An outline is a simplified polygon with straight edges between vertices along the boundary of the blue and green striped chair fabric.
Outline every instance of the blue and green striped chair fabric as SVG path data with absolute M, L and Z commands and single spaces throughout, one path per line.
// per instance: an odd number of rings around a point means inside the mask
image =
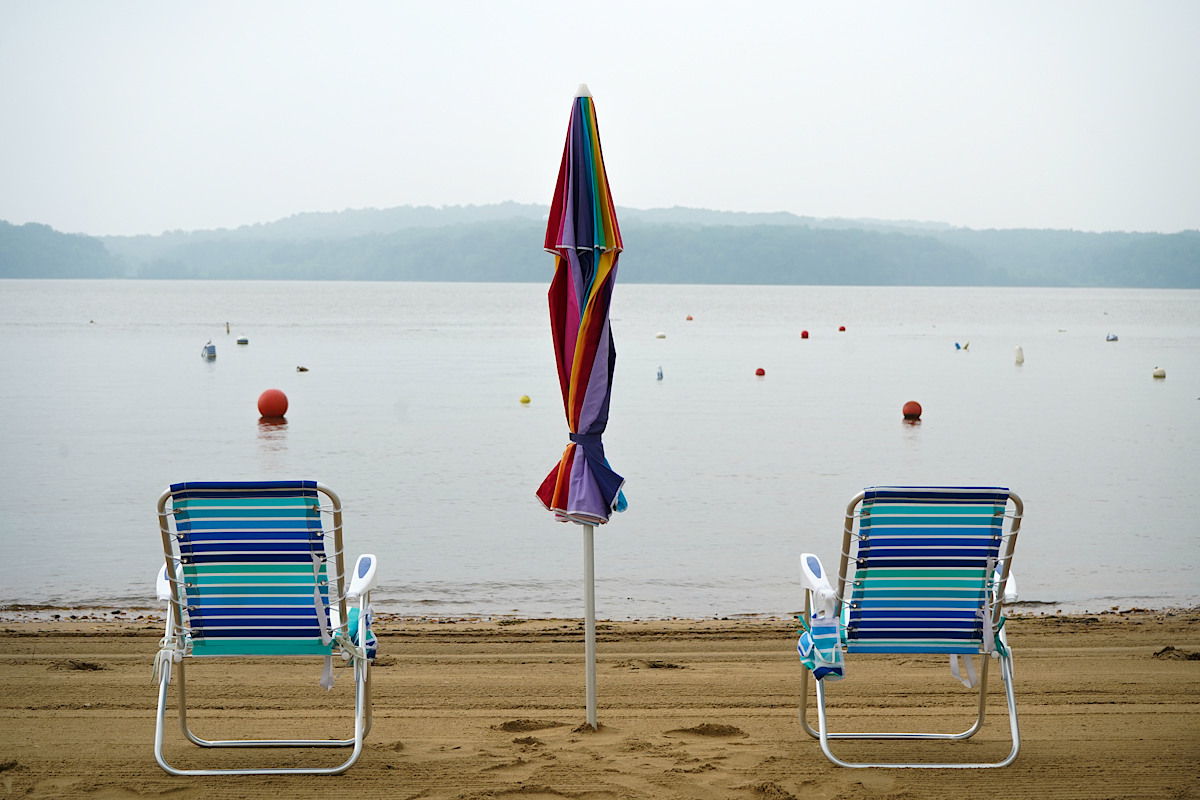
M 188 483 L 171 485 L 172 507 L 186 602 L 185 606 L 194 655 L 328 655 L 331 651 L 329 607 L 330 597 L 325 538 L 315 481 L 246 483 Z
M 995 642 L 987 633 L 995 569 L 1000 554 L 1007 489 L 881 487 L 866 490 L 861 506 L 858 534 L 851 557 L 854 569 L 845 639 L 847 652 L 976 654 L 989 651 Z

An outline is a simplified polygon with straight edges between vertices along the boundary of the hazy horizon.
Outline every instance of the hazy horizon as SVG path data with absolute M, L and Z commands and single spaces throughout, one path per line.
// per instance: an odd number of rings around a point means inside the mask
M 932 2 L 826 4 L 775 0 L 746 4 L 613 1 L 603 11 L 535 2 L 425 4 L 363 0 L 334 6 L 303 0 L 165 5 L 144 0 L 99 4 L 78 0 L 0 4 L 0 220 L 43 223 L 63 232 L 113 236 L 241 227 L 307 213 L 404 206 L 453 206 L 550 202 L 574 89 L 585 82 L 594 94 L 614 200 L 636 210 L 679 207 L 739 212 L 787 212 L 804 217 L 935 222 L 972 229 L 1042 229 L 1173 233 L 1200 227 L 1200 105 L 1190 99 L 1200 75 L 1200 4 L 1179 0 L 982 3 Z
M 457 209 L 486 208 L 511 204 L 544 206 L 548 212 L 549 203 L 519 203 L 510 200 L 493 203 L 448 203 L 439 205 L 421 204 L 405 204 L 401 206 L 348 208 L 313 211 L 302 210 L 276 219 L 258 220 L 213 228 L 180 228 L 145 234 L 84 234 L 100 238 L 149 236 L 162 236 L 180 232 L 191 233 L 231 231 L 262 226 L 268 226 L 294 218 L 310 215 L 327 215 L 350 214 L 358 212 L 386 212 L 401 208 L 421 209 L 428 208 L 441 212 Z M 974 228 L 967 226 L 954 226 L 942 220 L 888 219 L 857 217 L 821 217 L 814 215 L 794 215 L 797 219 L 808 218 L 824 222 L 845 223 L 847 227 L 853 227 L 853 223 L 861 223 L 865 226 L 876 225 L 919 228 L 977 230 L 1019 230 L 1015 229 Z M 731 214 L 751 216 L 762 214 L 789 214 L 793 212 L 747 212 L 724 209 L 686 207 L 682 206 L 647 208 L 617 205 L 618 214 L 622 211 L 649 214 L 662 211 L 698 212 L 702 214 Z M 1099 233 L 1160 233 L 1155 231 L 1113 230 L 1085 231 Z M 1167 233 L 1184 233 L 1200 230 L 1199 225 Z M 1053 230 L 1045 228 L 1025 228 L 1024 230 Z M 1052 229 L 1067 231 L 1075 229 Z M 65 233 L 76 233 L 80 232 L 61 231 Z

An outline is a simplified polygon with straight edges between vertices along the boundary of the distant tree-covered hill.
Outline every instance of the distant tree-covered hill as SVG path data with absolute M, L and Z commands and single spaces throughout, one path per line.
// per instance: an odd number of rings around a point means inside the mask
M 618 208 L 625 244 L 620 267 L 622 281 L 658 283 L 901 285 L 1005 285 L 1200 288 L 1200 231 L 1172 234 L 1043 230 L 970 230 L 932 222 L 819 219 L 783 213 L 754 214 L 681 208 L 642 210 Z M 90 238 L 60 234 L 42 226 L 0 226 L 0 277 L 101 277 L 112 275 L 147 278 L 477 281 L 547 281 L 554 262 L 542 249 L 547 207 L 505 202 L 489 206 L 404 207 L 301 214 L 273 222 L 227 230 L 177 231 L 151 236 Z
M 0 220 L 0 278 L 104 278 L 122 275 L 122 265 L 107 249 L 102 241 L 92 237 L 61 233 L 43 224 L 29 223 L 18 226 Z

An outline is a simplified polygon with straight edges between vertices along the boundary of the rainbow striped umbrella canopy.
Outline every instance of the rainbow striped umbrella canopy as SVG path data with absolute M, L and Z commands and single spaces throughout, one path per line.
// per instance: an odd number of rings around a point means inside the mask
M 555 255 L 556 267 L 548 295 L 553 342 L 570 439 L 559 463 L 552 469 L 536 493 L 541 501 L 559 520 L 603 525 L 614 511 L 624 511 L 623 478 L 611 469 L 605 457 L 602 437 L 607 425 L 616 352 L 610 331 L 609 309 L 622 243 L 604 165 L 594 104 L 586 85 L 581 85 L 574 101 L 545 238 L 545 249 Z

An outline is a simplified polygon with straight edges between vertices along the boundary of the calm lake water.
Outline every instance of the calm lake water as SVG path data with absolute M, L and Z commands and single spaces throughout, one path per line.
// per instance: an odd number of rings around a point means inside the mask
M 835 566 L 845 504 L 858 489 L 875 484 L 1007 485 L 1023 496 L 1027 509 L 1014 567 L 1028 610 L 1190 606 L 1200 603 L 1200 537 L 1192 514 L 1200 465 L 1200 291 L 1139 290 L 617 285 L 612 320 L 618 358 L 606 452 L 625 483 L 630 509 L 596 532 L 597 615 L 605 619 L 788 614 L 802 605 L 795 569 L 800 551 L 813 550 Z M 545 286 L 528 284 L 73 281 L 0 281 L 0 544 L 0 605 L 35 604 L 58 607 L 153 605 L 153 578 L 161 559 L 154 504 L 168 483 L 186 480 L 318 479 L 344 498 L 348 553 L 376 552 L 382 565 L 377 607 L 406 615 L 582 616 L 582 539 L 578 527 L 555 522 L 533 493 L 568 441 L 551 352 Z M 256 397 L 273 386 L 290 397 L 286 426 L 259 425 Z M 903 424 L 900 407 L 913 399 L 925 408 L 920 425 Z M 199 350 L 211 338 L 219 355 L 207 363 Z

